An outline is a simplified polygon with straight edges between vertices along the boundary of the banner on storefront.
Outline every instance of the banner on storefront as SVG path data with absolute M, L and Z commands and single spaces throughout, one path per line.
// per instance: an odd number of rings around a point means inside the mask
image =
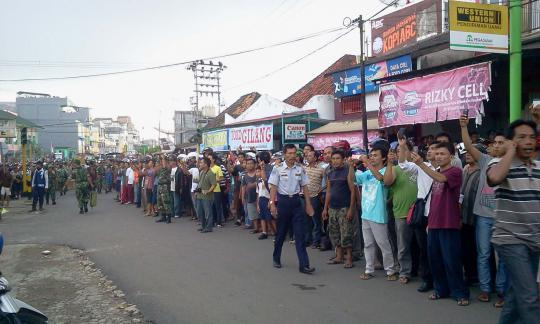
M 372 52 L 372 56 L 386 55 L 391 52 L 409 45 L 414 44 L 419 41 L 441 33 L 442 26 L 441 17 L 441 1 L 433 0 L 424 0 L 396 11 L 372 21 L 371 26 Z
M 251 148 L 254 148 L 258 150 L 273 150 L 273 124 L 262 124 L 264 125 L 248 126 L 229 129 L 229 144 L 231 149 L 234 150 L 240 148 L 247 150 Z
M 456 1 L 449 1 L 449 8 L 450 49 L 457 50 L 508 54 L 508 8 L 506 5 L 484 4 Z
M 285 124 L 284 127 L 284 139 L 287 140 L 297 140 L 304 141 L 306 137 L 306 125 L 304 124 Z
M 308 139 L 307 142 L 315 147 L 316 150 L 322 150 L 327 147 L 332 145 L 337 142 L 344 140 L 348 141 L 351 147 L 356 147 L 363 148 L 363 131 L 354 131 L 352 132 L 333 133 L 321 134 L 316 134 L 308 135 Z M 378 136 L 378 131 L 374 130 L 375 131 L 368 131 L 368 140 L 370 142 Z
M 228 146 L 228 130 L 220 130 L 204 133 L 203 134 L 202 143 L 204 148 L 211 148 L 215 151 L 228 151 L 229 147 Z
M 388 76 L 395 75 L 412 71 L 412 64 L 410 55 L 404 55 L 391 60 L 365 65 L 365 74 L 366 80 L 365 85 L 367 93 L 373 92 L 378 90 L 378 86 L 374 82 L 374 80 L 380 79 Z M 360 67 L 355 68 L 339 72 L 333 74 L 334 92 L 334 97 L 342 97 L 354 95 L 362 93 Z
M 420 123 L 429 123 L 453 119 L 458 119 L 461 114 L 467 111 L 469 117 L 476 117 L 483 100 L 487 100 L 491 84 L 490 63 L 482 63 L 452 70 L 417 78 L 381 85 L 379 91 L 380 110 L 379 115 L 379 126 L 384 127 Z

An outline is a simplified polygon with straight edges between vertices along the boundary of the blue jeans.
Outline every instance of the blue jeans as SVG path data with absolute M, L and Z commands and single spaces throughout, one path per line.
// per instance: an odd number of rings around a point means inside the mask
M 538 299 L 538 286 L 536 281 L 539 262 L 540 252 L 533 252 L 530 248 L 523 244 L 512 244 L 510 245 L 495 245 L 496 250 L 504 262 L 508 280 L 508 287 L 505 297 L 505 303 L 499 319 L 499 324 L 528 323 L 540 323 L 540 302 Z
M 320 201 L 318 196 L 311 198 L 311 203 L 315 212 L 314 216 L 312 218 L 312 222 L 313 226 L 312 231 L 312 243 L 316 245 L 319 245 L 321 241 L 322 233 L 321 205 Z
M 213 221 L 218 225 L 222 225 L 224 221 L 223 208 L 223 193 L 221 192 L 215 192 L 213 193 L 214 197 L 212 207 L 214 220 L 213 218 Z
M 460 230 L 456 229 L 429 229 L 427 239 L 429 261 L 434 281 L 435 291 L 438 295 L 444 298 L 450 296 L 456 299 L 465 298 L 469 298 L 469 290 L 465 285 L 463 279 L 463 272 L 461 258 L 461 239 Z
M 138 185 L 134 185 L 134 193 L 136 206 L 139 207 L 141 206 L 141 187 Z
M 213 204 L 212 200 L 208 199 L 197 199 L 197 213 L 201 221 L 201 228 L 204 230 L 208 231 L 212 231 L 213 229 L 213 221 L 212 204 Z
M 173 216 L 181 216 L 181 196 L 176 192 L 170 191 L 170 208 L 173 213 Z
M 478 279 L 479 277 L 480 288 L 483 292 L 490 293 L 492 289 L 490 265 L 490 259 L 492 251 L 491 237 L 493 224 L 494 224 L 494 219 L 489 217 L 485 217 L 477 215 L 476 220 L 476 229 L 477 259 Z M 506 284 L 506 277 L 504 265 L 500 257 L 499 259 L 495 286 L 497 294 L 504 295 Z

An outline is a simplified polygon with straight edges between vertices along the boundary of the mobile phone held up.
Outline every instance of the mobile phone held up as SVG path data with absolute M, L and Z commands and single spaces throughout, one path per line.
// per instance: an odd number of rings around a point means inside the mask
M 467 108 L 468 109 L 463 109 L 462 111 L 462 115 L 467 118 L 468 118 L 469 114 L 469 109 Z

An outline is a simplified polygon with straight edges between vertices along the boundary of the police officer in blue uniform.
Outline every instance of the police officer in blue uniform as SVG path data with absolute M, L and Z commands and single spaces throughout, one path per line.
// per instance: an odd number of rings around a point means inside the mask
M 37 204 L 39 201 L 39 210 L 41 211 L 43 210 L 43 206 L 45 190 L 48 188 L 48 174 L 44 171 L 42 162 L 38 161 L 36 164 L 36 169 L 33 174 L 31 180 L 31 185 L 33 197 L 32 207 L 32 211 L 36 211 Z
M 284 148 L 285 161 L 274 167 L 269 179 L 270 189 L 270 209 L 274 218 L 277 218 L 277 233 L 274 247 L 273 258 L 273 266 L 277 268 L 281 268 L 281 256 L 282 248 L 288 229 L 292 222 L 294 232 L 296 249 L 299 262 L 299 272 L 306 274 L 312 274 L 315 270 L 315 268 L 310 267 L 304 239 L 305 235 L 305 229 L 304 225 L 306 212 L 312 218 L 314 211 L 309 200 L 306 200 L 305 209 L 305 213 L 303 209 L 300 194 L 302 191 L 305 196 L 309 195 L 307 187 L 308 179 L 305 171 L 301 165 L 296 163 L 296 147 L 292 144 L 286 144 Z M 277 200 L 277 206 L 274 204 Z

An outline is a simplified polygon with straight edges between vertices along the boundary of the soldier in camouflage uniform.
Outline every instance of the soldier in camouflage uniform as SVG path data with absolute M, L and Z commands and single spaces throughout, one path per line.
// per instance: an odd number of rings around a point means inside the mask
M 68 173 L 63 164 L 61 163 L 60 162 L 59 168 L 57 172 L 58 189 L 60 190 L 60 196 L 66 195 L 67 189 L 66 183 L 68 178 Z
M 156 222 L 162 222 L 171 223 L 171 215 L 172 211 L 170 209 L 170 174 L 171 172 L 168 166 L 168 158 L 165 156 L 161 156 L 161 166 L 157 173 L 158 180 L 157 201 L 157 207 L 158 211 L 161 215 L 160 219 L 156 220 Z
M 99 163 L 96 170 L 97 171 L 97 175 L 96 188 L 98 194 L 101 194 L 103 188 L 105 172 L 105 168 L 103 164 L 103 162 L 99 162 Z
M 90 180 L 86 169 L 81 166 L 80 160 L 75 160 L 74 162 L 75 166 L 72 173 L 72 178 L 75 180 L 76 196 L 80 210 L 79 214 L 83 214 L 88 211 L 89 193 L 89 182 Z
M 49 201 L 50 199 L 52 201 L 52 205 L 56 205 L 56 192 L 58 188 L 58 175 L 54 165 L 52 164 L 47 168 L 48 180 L 48 189 L 46 190 L 46 194 L 45 198 L 46 200 L 46 204 L 49 205 Z

